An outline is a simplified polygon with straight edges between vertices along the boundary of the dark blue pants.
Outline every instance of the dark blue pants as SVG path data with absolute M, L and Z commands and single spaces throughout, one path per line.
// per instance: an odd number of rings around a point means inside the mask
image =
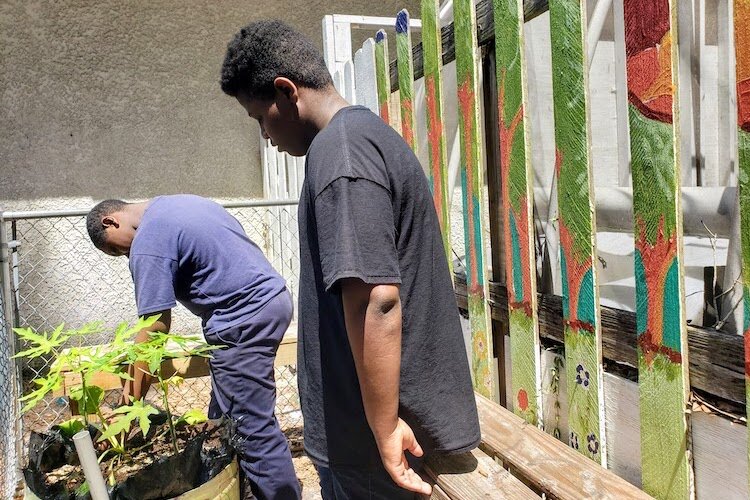
M 208 416 L 215 418 L 225 415 L 236 421 L 240 438 L 244 440 L 238 448 L 241 471 L 250 483 L 253 495 L 262 500 L 294 500 L 300 498 L 300 489 L 293 465 L 287 440 L 280 428 L 275 416 L 276 389 L 274 373 L 275 354 L 292 318 L 293 306 L 290 294 L 285 290 L 267 303 L 247 324 L 218 333 L 205 335 L 208 344 L 225 346 L 212 352 L 212 358 L 210 362 L 212 379 L 212 396 Z
M 392 480 L 383 467 L 371 470 L 349 467 L 330 467 L 316 466 L 320 479 L 321 495 L 323 500 L 409 500 L 418 498 L 416 494 L 398 487 Z M 409 456 L 411 467 L 416 471 L 420 471 L 422 461 Z

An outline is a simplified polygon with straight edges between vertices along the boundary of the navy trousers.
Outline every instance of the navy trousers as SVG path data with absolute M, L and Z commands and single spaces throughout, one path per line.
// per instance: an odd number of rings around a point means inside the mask
M 337 466 L 330 467 L 316 466 L 320 481 L 321 495 L 323 500 L 410 500 L 419 498 L 416 493 L 402 489 L 394 483 L 390 476 L 382 466 L 371 469 Z M 411 467 L 416 471 L 420 471 L 422 467 L 422 460 L 412 456 L 406 455 Z
M 238 447 L 239 463 L 244 476 L 249 482 L 253 493 L 259 500 L 294 500 L 300 498 L 300 489 L 293 465 L 287 440 L 280 428 L 275 415 L 276 389 L 274 373 L 274 361 L 277 349 L 291 321 L 293 309 L 292 299 L 289 292 L 285 290 L 267 303 L 248 323 L 222 332 L 205 335 L 208 344 L 224 346 L 213 351 L 211 360 L 212 394 L 208 417 L 215 418 L 224 415 L 236 421 L 239 436 L 242 441 Z

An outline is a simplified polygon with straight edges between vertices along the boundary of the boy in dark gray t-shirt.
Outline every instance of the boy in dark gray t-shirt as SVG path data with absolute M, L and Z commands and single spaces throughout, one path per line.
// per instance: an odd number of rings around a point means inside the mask
M 263 136 L 294 156 L 308 155 L 298 213 L 300 241 L 298 376 L 304 421 L 305 449 L 319 470 L 323 499 L 389 498 L 413 498 L 416 493 L 430 494 L 430 486 L 417 475 L 415 458 L 425 454 L 462 452 L 476 447 L 480 440 L 479 423 L 457 308 L 429 184 L 416 157 L 397 133 L 366 108 L 350 105 L 337 93 L 321 55 L 305 37 L 279 21 L 260 21 L 243 28 L 229 45 L 222 72 L 222 89 L 236 98 L 250 116 L 259 122 Z
M 203 330 L 207 343 L 221 347 L 213 351 L 211 360 L 212 392 L 209 416 L 214 419 L 224 414 L 237 422 L 239 463 L 244 477 L 249 481 L 252 492 L 259 499 L 299 499 L 300 491 L 286 437 L 281 431 L 274 415 L 275 403 L 274 361 L 276 350 L 291 321 L 293 306 L 285 281 L 273 268 L 261 251 L 247 236 L 239 222 L 215 202 L 193 195 L 159 196 L 144 203 L 128 203 L 118 200 L 106 200 L 92 209 L 87 218 L 87 229 L 95 246 L 111 256 L 128 255 L 139 316 L 160 315 L 160 319 L 148 330 L 137 334 L 136 342 L 146 340 L 150 331 L 168 332 L 171 325 L 171 310 L 178 302 L 202 319 Z M 136 366 L 130 371 L 134 380 L 125 387 L 125 401 L 144 397 L 150 383 L 146 366 Z

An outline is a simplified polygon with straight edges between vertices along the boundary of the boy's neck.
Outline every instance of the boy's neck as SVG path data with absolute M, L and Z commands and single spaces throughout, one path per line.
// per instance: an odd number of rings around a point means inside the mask
M 324 129 L 330 122 L 335 114 L 342 109 L 351 105 L 332 87 L 328 91 L 314 91 L 310 92 L 310 105 L 311 113 L 310 120 L 315 129 L 316 133 Z

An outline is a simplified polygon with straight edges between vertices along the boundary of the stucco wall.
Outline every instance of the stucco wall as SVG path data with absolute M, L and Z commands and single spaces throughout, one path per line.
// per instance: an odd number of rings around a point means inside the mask
M 0 206 L 11 208 L 86 206 L 86 201 L 110 197 L 143 198 L 166 193 L 189 192 L 217 198 L 245 198 L 262 195 L 257 126 L 249 121 L 235 101 L 222 93 L 218 84 L 219 72 L 227 42 L 237 29 L 253 19 L 278 17 L 298 27 L 321 46 L 321 18 L 326 14 L 393 15 L 404 6 L 418 13 L 417 0 L 387 0 L 376 2 L 364 0 L 266 0 L 257 2 L 188 0 L 157 0 L 153 1 L 91 0 L 44 1 L 14 0 L 0 3 Z

